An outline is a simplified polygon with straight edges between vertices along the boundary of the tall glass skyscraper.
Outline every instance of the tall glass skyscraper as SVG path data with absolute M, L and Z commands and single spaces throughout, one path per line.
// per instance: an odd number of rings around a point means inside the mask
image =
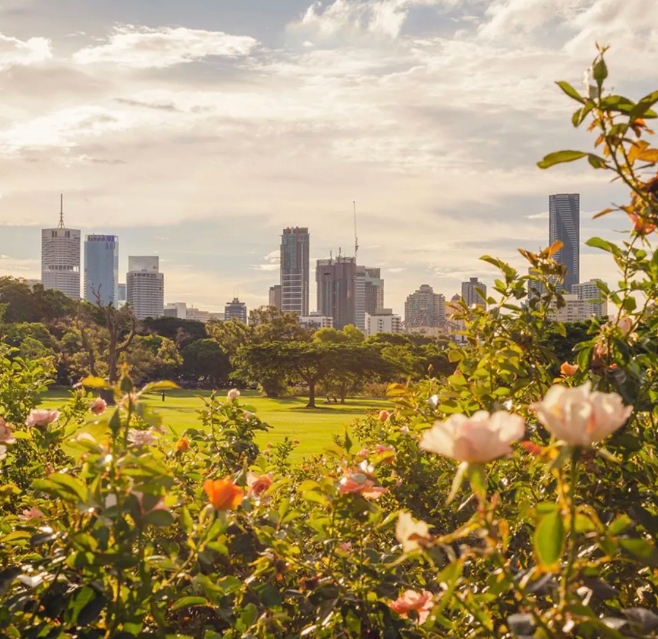
M 301 316 L 308 316 L 309 311 L 310 236 L 307 228 L 294 227 L 283 230 L 280 252 L 281 298 L 281 310 L 285 312 L 294 312 Z
M 580 209 L 579 194 L 555 194 L 549 196 L 549 241 L 550 245 L 557 241 L 562 242 L 563 248 L 554 255 L 555 259 L 566 267 L 567 271 L 564 284 L 564 289 L 571 293 L 573 285 L 579 283 L 580 247 Z
M 85 261 L 84 274 L 85 298 L 88 302 L 96 304 L 98 300 L 104 305 L 112 304 L 118 306 L 119 297 L 118 292 L 119 244 L 118 237 L 113 235 L 87 235 L 84 246 Z

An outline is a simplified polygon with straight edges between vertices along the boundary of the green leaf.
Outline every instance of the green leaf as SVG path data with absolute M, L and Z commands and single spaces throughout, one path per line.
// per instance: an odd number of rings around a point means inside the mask
M 205 606 L 210 605 L 209 600 L 204 597 L 196 596 L 189 596 L 178 600 L 172 605 L 171 610 L 174 611 L 184 608 L 187 608 L 197 606 Z
M 544 159 L 537 163 L 537 166 L 542 169 L 549 168 L 557 164 L 575 161 L 589 155 L 583 152 L 571 150 L 564 150 L 557 152 L 551 153 L 545 156 Z
M 654 567 L 658 567 L 658 550 L 652 542 L 642 539 L 629 538 L 627 539 L 619 539 L 619 545 L 637 560 L 646 565 Z
M 614 244 L 610 242 L 597 237 L 594 237 L 587 240 L 586 245 L 594 248 L 598 248 L 611 253 L 615 254 L 619 251 L 618 247 Z
M 588 161 L 591 166 L 595 169 L 606 168 L 607 165 L 604 159 L 594 154 L 589 153 L 591 154 L 587 154 Z
M 452 483 L 451 489 L 447 498 L 446 504 L 450 504 L 454 499 L 459 492 L 465 475 L 468 469 L 468 464 L 462 463 L 458 468 Z
M 241 580 L 232 576 L 228 576 L 220 579 L 216 582 L 217 587 L 222 591 L 224 595 L 228 595 L 233 593 L 239 590 L 242 586 Z
M 157 509 L 149 512 L 143 517 L 143 521 L 150 524 L 161 527 L 165 527 L 169 526 L 174 522 L 174 518 L 171 512 L 167 510 Z
M 107 381 L 102 378 L 93 376 L 88 376 L 80 382 L 81 386 L 86 388 L 97 389 L 111 389 L 112 387 Z
M 65 473 L 57 473 L 49 475 L 48 479 L 42 480 L 34 480 L 32 486 L 35 490 L 39 490 L 59 497 L 67 501 L 87 503 L 89 497 L 87 486 L 77 479 Z
M 644 117 L 656 117 L 655 114 L 651 115 L 648 113 L 653 105 L 658 102 L 658 90 L 656 90 L 642 98 L 630 112 L 630 116 L 632 119 Z
M 550 513 L 543 517 L 535 532 L 534 539 L 534 547 L 537 558 L 541 566 L 548 570 L 554 570 L 558 568 L 559 561 L 562 555 L 565 541 L 565 533 L 563 520 L 560 512 L 556 510 L 555 512 Z
M 77 622 L 81 626 L 87 626 L 97 618 L 105 607 L 107 600 L 102 594 L 95 599 L 85 605 L 79 613 Z
M 628 529 L 633 523 L 631 518 L 624 514 L 619 516 L 612 522 L 608 528 L 608 534 L 614 536 L 618 535 L 622 533 Z
M 566 95 L 575 100 L 583 104 L 585 103 L 585 99 L 577 92 L 577 90 L 568 83 L 564 81 L 559 81 L 555 83 L 562 89 L 562 90 Z

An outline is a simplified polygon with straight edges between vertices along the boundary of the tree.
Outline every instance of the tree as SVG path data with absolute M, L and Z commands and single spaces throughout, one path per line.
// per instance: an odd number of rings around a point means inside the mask
M 205 339 L 207 336 L 205 323 L 195 320 L 182 319 L 174 317 L 160 317 L 156 318 L 148 318 L 142 321 L 142 326 L 146 331 L 169 339 L 176 343 L 179 348 L 183 348 L 197 340 Z
M 183 372 L 196 380 L 205 379 L 209 381 L 212 386 L 216 387 L 227 384 L 232 369 L 228 357 L 215 339 L 205 338 L 191 343 L 182 350 L 183 364 Z
M 130 349 L 123 351 L 121 355 L 121 363 L 126 363 L 130 366 L 131 376 L 140 380 L 166 379 L 172 377 L 176 369 L 183 363 L 183 359 L 174 341 L 167 338 L 154 335 L 136 335 L 132 342 Z
M 77 303 L 59 291 L 55 290 L 46 290 L 40 283 L 31 288 L 25 280 L 6 276 L 0 278 L 0 303 L 5 305 L 4 322 L 9 323 L 18 323 L 22 322 L 35 323 L 41 322 L 50 323 L 67 316 L 73 313 Z

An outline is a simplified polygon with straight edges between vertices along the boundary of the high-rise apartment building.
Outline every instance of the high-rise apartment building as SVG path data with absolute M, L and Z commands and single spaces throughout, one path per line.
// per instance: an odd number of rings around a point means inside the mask
M 164 315 L 164 276 L 159 270 L 159 256 L 129 256 L 129 269 L 126 282 L 127 288 L 126 302 L 130 305 L 137 319 L 156 318 Z
M 281 310 L 282 306 L 282 285 L 275 285 L 269 288 L 269 305 Z
M 65 228 L 63 216 L 63 198 L 62 196 L 60 212 L 60 220 L 57 228 L 42 229 L 42 249 L 41 268 L 42 274 L 41 281 L 45 289 L 57 289 L 72 299 L 80 299 L 80 288 L 81 280 L 80 266 L 81 256 L 81 230 Z
M 392 309 L 384 309 L 380 308 L 374 314 L 366 313 L 366 327 L 365 332 L 367 337 L 380 333 L 402 333 L 402 321 L 399 315 L 393 314 Z
M 124 283 L 119 283 L 117 286 L 117 296 L 118 302 L 125 302 L 127 297 L 127 285 Z
M 461 294 L 462 298 L 469 307 L 476 305 L 482 307 L 486 307 L 486 299 L 487 289 L 486 285 L 479 281 L 477 277 L 470 277 L 468 282 L 463 282 L 461 286 Z
M 246 304 L 242 302 L 241 303 L 237 297 L 225 305 L 225 320 L 228 321 L 235 319 L 245 324 L 246 325 L 248 316 Z
M 308 228 L 292 227 L 283 230 L 280 250 L 281 304 L 280 309 L 286 312 L 294 312 L 301 316 L 307 316 L 309 311 L 310 237 Z
M 84 273 L 85 299 L 92 304 L 99 302 L 106 306 L 111 304 L 117 307 L 119 300 L 118 289 L 119 247 L 118 237 L 113 235 L 88 235 L 85 240 L 84 249 L 85 258 Z
M 405 325 L 408 331 L 413 327 L 435 327 L 442 326 L 445 322 L 445 298 L 442 294 L 434 293 L 433 288 L 429 285 L 423 284 L 412 294 L 407 297 L 405 304 Z
M 573 285 L 579 283 L 580 249 L 580 205 L 579 194 L 555 194 L 549 196 L 549 245 L 557 241 L 562 242 L 563 246 L 554 256 L 557 261 L 565 266 L 567 271 L 564 283 L 565 290 L 571 292 Z
M 608 313 L 606 300 L 602 298 L 601 290 L 597 287 L 597 282 L 603 282 L 599 279 L 593 279 L 586 282 L 574 284 L 572 287 L 572 293 L 578 297 L 586 305 L 585 309 L 588 317 L 594 316 L 597 317 L 605 317 Z
M 381 268 L 375 268 L 365 267 L 365 312 L 373 316 L 379 310 L 384 308 L 384 281 L 381 276 Z
M 356 276 L 357 270 L 355 257 L 339 257 L 318 260 L 316 268 L 317 298 L 317 310 L 320 315 L 333 318 L 333 327 L 339 330 L 350 324 L 356 325 Z

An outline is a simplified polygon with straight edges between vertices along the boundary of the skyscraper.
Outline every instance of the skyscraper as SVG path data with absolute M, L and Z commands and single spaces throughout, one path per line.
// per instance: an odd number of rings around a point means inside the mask
M 67 229 L 64 224 L 63 213 L 63 196 L 61 196 L 60 219 L 57 228 L 42 229 L 42 283 L 45 289 L 57 289 L 72 299 L 80 299 L 80 293 L 81 231 L 76 229 Z
M 280 251 L 281 309 L 286 312 L 295 312 L 300 316 L 307 316 L 309 309 L 310 235 L 307 228 L 294 227 L 283 229 Z
M 149 317 L 156 318 L 164 315 L 164 275 L 159 272 L 159 258 L 155 256 L 129 256 L 129 270 L 127 274 L 127 302 L 131 307 L 136 317 L 141 320 Z
M 275 285 L 270 287 L 269 292 L 269 305 L 277 308 L 278 309 L 282 309 L 282 289 L 281 285 Z
M 356 297 L 355 308 L 355 325 L 365 332 L 367 327 L 366 314 L 375 315 L 384 305 L 384 282 L 381 277 L 381 269 L 362 266 L 357 266 L 356 274 L 355 293 Z
M 472 277 L 466 282 L 462 282 L 461 289 L 461 294 L 462 298 L 469 307 L 475 305 L 483 307 L 487 307 L 485 302 L 487 291 L 486 285 L 479 281 L 477 277 Z
M 333 327 L 339 330 L 350 324 L 354 325 L 356 321 L 356 263 L 355 258 L 338 256 L 337 258 L 321 259 L 317 261 L 316 273 L 317 293 L 317 310 L 320 315 L 333 318 Z
M 442 294 L 434 293 L 433 288 L 429 285 L 423 284 L 414 293 L 408 296 L 405 305 L 405 325 L 408 331 L 415 327 L 437 327 L 442 326 L 445 322 L 445 299 Z
M 563 248 L 554 255 L 554 259 L 566 267 L 567 271 L 564 284 L 565 290 L 571 292 L 573 285 L 579 283 L 579 271 L 580 220 L 580 209 L 579 194 L 555 194 L 549 196 L 549 244 L 559 241 L 563 243 Z
M 235 319 L 245 324 L 247 323 L 247 319 L 248 317 L 246 304 L 242 302 L 241 303 L 237 297 L 225 305 L 225 320 L 228 321 Z
M 116 307 L 119 301 L 118 286 L 119 244 L 117 235 L 88 235 L 85 240 L 84 249 L 85 256 L 84 273 L 85 298 L 88 302 L 95 303 L 99 301 L 104 305 L 112 304 Z

